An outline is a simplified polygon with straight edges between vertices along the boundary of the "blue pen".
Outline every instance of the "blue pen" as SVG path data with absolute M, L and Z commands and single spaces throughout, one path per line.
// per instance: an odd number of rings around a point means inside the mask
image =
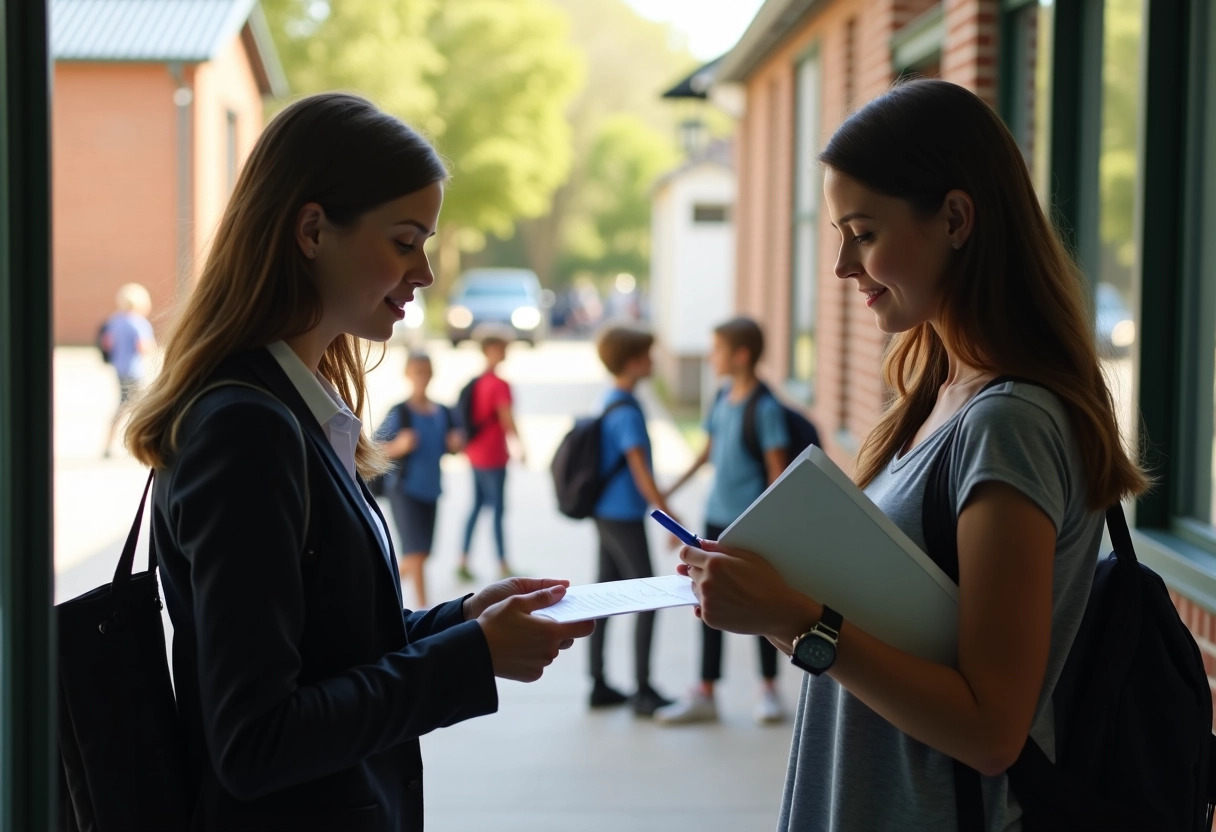
M 685 528 L 663 511 L 657 509 L 651 512 L 651 517 L 661 524 L 684 544 L 697 548 L 702 548 L 702 539 Z

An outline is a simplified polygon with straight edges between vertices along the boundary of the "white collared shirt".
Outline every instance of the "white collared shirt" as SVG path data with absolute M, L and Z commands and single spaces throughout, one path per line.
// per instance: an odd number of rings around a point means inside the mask
M 269 351 L 303 399 L 310 411 L 317 420 L 335 452 L 348 474 L 357 484 L 355 462 L 356 449 L 361 432 L 362 423 L 351 411 L 333 386 L 327 379 L 310 371 L 290 346 L 281 340 L 267 345 Z M 373 524 L 385 553 L 389 551 L 387 531 L 380 520 Z M 369 503 L 369 512 L 374 519 L 380 517 Z

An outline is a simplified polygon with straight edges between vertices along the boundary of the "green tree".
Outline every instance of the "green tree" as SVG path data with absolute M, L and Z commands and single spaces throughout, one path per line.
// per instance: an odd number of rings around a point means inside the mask
M 554 189 L 567 177 L 570 163 L 570 136 L 564 113 L 583 76 L 579 55 L 567 42 L 568 22 L 564 13 L 544 0 L 344 0 L 340 3 L 317 0 L 262 0 L 292 90 L 301 94 L 336 88 L 358 91 L 429 135 L 448 162 L 452 173 L 441 218 L 439 247 L 441 276 L 447 280 L 458 271 L 460 243 L 476 244 L 485 232 L 508 233 L 517 219 L 544 214 Z
M 571 130 L 573 164 L 568 177 L 553 195 L 550 208 L 545 215 L 518 224 L 528 263 L 547 285 L 555 285 L 568 276 L 574 264 L 589 264 L 588 255 L 603 241 L 596 241 L 598 223 L 594 211 L 611 210 L 604 192 L 609 183 L 594 181 L 598 173 L 590 168 L 594 148 L 600 140 L 605 120 L 626 112 L 651 130 L 656 144 L 665 143 L 664 158 L 671 158 L 676 144 L 676 120 L 673 106 L 660 98 L 662 91 L 696 66 L 697 62 L 673 37 L 667 25 L 646 20 L 621 0 L 550 0 L 568 13 L 571 23 L 570 37 L 585 57 L 588 79 L 565 113 Z M 635 216 L 641 234 L 648 235 L 649 208 Z
M 603 275 L 625 272 L 643 276 L 649 273 L 650 188 L 658 177 L 677 163 L 679 157 L 669 136 L 649 126 L 636 115 L 618 114 L 604 119 L 586 159 L 587 178 L 582 197 L 586 210 L 586 221 L 574 227 L 562 265 L 562 272 L 589 271 Z

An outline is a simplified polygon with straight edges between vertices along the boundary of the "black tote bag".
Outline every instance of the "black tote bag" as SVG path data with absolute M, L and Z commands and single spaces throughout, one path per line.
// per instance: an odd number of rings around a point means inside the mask
M 154 546 L 150 545 L 147 572 L 131 574 L 144 510 L 155 473 L 151 472 L 112 581 L 57 606 L 59 747 L 61 758 L 60 826 L 66 832 L 173 832 L 187 827 L 191 802 L 185 774 L 185 752 L 168 665 Z

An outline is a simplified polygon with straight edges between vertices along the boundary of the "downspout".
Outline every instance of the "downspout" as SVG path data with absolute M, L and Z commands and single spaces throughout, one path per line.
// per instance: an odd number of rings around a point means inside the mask
M 192 113 L 193 91 L 186 81 L 182 61 L 168 62 L 168 68 L 175 85 L 173 100 L 176 110 L 177 134 L 177 236 L 176 291 L 178 301 L 188 294 L 193 260 L 192 235 L 194 222 L 193 205 Z

